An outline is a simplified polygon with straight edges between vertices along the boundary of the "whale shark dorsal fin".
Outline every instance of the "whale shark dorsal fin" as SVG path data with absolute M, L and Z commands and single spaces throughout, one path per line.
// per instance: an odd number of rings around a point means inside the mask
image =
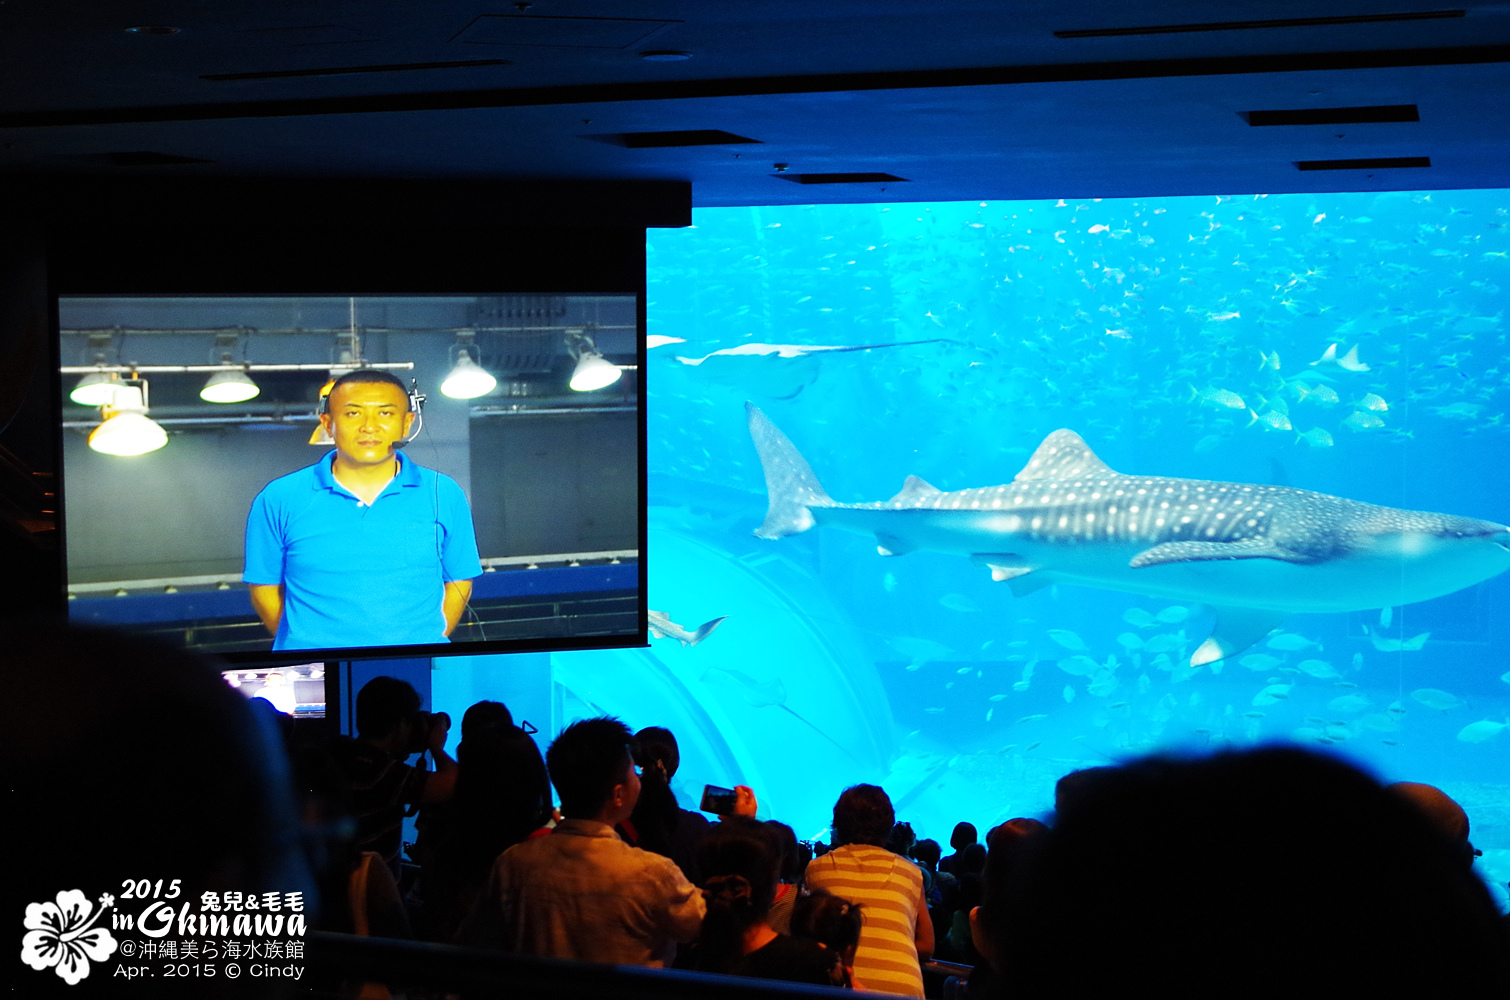
M 894 504 L 906 504 L 922 500 L 939 494 L 943 492 L 916 475 L 908 475 L 900 491 L 887 502 Z
M 1015 477 L 1014 482 L 1023 482 L 1039 480 L 1068 480 L 1098 477 L 1109 477 L 1119 475 L 1099 459 L 1079 435 L 1072 430 L 1060 429 L 1049 434 L 1039 446 L 1021 472 Z

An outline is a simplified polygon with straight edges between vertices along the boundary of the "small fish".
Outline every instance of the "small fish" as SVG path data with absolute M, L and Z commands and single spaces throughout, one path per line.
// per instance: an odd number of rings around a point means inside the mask
M 952 653 L 951 649 L 931 640 L 912 637 L 897 637 L 886 640 L 888 644 L 897 652 L 909 659 L 906 670 L 915 671 L 928 662 L 944 659 Z
M 971 673 L 974 668 L 969 666 L 965 666 L 957 669 L 956 673 L 962 676 Z
M 1434 408 L 1438 416 L 1452 419 L 1465 420 L 1474 419 L 1483 408 L 1482 404 L 1461 402 Z
M 1271 684 L 1258 693 L 1251 701 L 1254 706 L 1271 705 L 1288 698 L 1291 689 L 1290 685 L 1282 684 Z
M 1128 340 L 1132 339 L 1132 335 L 1127 329 L 1117 329 L 1105 328 L 1105 335 L 1120 339 Z
M 1510 727 L 1510 722 L 1504 723 L 1496 723 L 1487 719 L 1464 727 L 1457 735 L 1457 739 L 1464 742 L 1481 743 L 1495 738 L 1504 730 Z
M 1110 231 L 1110 227 L 1104 224 L 1097 224 L 1092 226 L 1088 230 L 1089 233 L 1093 234 Z
M 1334 683 L 1334 687 L 1351 689 L 1355 689 L 1359 686 L 1355 682 L 1340 680 Z
M 1383 420 L 1369 412 L 1358 410 L 1342 421 L 1341 425 L 1354 432 L 1360 432 L 1372 429 L 1376 429 L 1384 426 Z
M 1126 610 L 1122 616 L 1123 621 L 1136 627 L 1145 628 L 1155 624 L 1156 620 L 1153 615 L 1141 608 L 1134 607 Z
M 1042 745 L 1041 741 L 1031 743 L 1024 748 L 1024 752 L 1030 752 L 1035 749 Z
M 1277 410 L 1269 409 L 1260 414 L 1250 410 L 1250 418 L 1249 425 L 1258 424 L 1269 430 L 1286 431 L 1294 429 L 1287 415 Z
M 1073 702 L 1076 696 L 1076 692 L 1073 687 L 1067 685 L 1063 690 L 1063 698 L 1066 703 Z
M 1324 383 L 1317 383 L 1307 386 L 1302 382 L 1302 401 L 1314 401 L 1324 405 L 1334 405 L 1340 402 L 1340 397 L 1334 389 Z
M 1408 713 L 1404 707 L 1402 702 L 1398 700 L 1386 708 L 1386 712 L 1397 718 L 1402 717 Z
M 1318 224 L 1326 218 L 1326 213 L 1319 213 L 1313 220 L 1313 225 Z
M 942 713 L 946 710 L 941 707 L 927 707 L 923 710 L 929 714 L 938 714 Z
M 645 339 L 645 344 L 647 349 L 653 349 L 657 347 L 666 345 L 686 342 L 684 338 L 673 337 L 664 335 L 647 335 Z
M 1077 652 L 1082 652 L 1088 650 L 1084 640 L 1073 631 L 1058 629 L 1049 629 L 1046 634 L 1054 641 L 1066 649 Z
M 1163 609 L 1155 616 L 1157 621 L 1166 624 L 1177 624 L 1186 620 L 1190 613 L 1189 609 L 1181 606 L 1170 606 Z
M 1312 448 L 1321 448 L 1332 447 L 1335 443 L 1333 436 L 1323 428 L 1318 427 L 1304 432 L 1297 432 L 1297 442 L 1303 441 Z
M 1207 454 L 1213 451 L 1217 448 L 1226 440 L 1225 436 L 1218 434 L 1207 435 L 1196 442 L 1193 449 L 1198 454 Z
M 1360 712 L 1369 707 L 1371 703 L 1369 699 L 1361 695 L 1349 694 L 1333 699 L 1328 703 L 1328 707 L 1331 711 L 1343 714 L 1350 714 Z
M 991 722 L 994 714 L 994 707 L 990 708 L 989 707 L 985 717 L 985 721 Z
M 1142 638 L 1133 633 L 1120 633 L 1117 638 L 1117 642 L 1130 652 L 1132 652 L 1143 648 L 1145 644 Z
M 1340 676 L 1332 665 L 1325 661 L 1312 659 L 1301 661 L 1297 666 L 1300 671 L 1319 679 L 1334 679 Z
M 1244 718 L 1257 719 L 1261 719 L 1266 717 L 1266 713 L 1257 710 L 1243 713 Z
M 1033 714 L 1022 717 L 1017 721 L 1020 723 L 1026 723 L 1039 721 L 1047 717 L 1045 714 Z
M 1430 708 L 1440 711 L 1447 711 L 1464 706 L 1466 703 L 1450 693 L 1439 689 L 1422 688 L 1411 692 L 1412 699 Z
M 1393 615 L 1393 611 L 1392 607 L 1385 607 L 1380 610 L 1379 619 L 1379 626 L 1382 628 L 1389 628 L 1392 623 Z
M 652 610 L 647 612 L 647 626 L 651 634 L 657 638 L 670 638 L 679 641 L 683 647 L 695 646 L 708 637 L 727 616 L 721 616 L 705 622 L 691 632 L 671 621 L 666 613 Z
M 1151 653 L 1165 653 L 1174 650 L 1183 645 L 1185 641 L 1183 632 L 1176 634 L 1164 633 L 1151 637 L 1144 646 L 1145 650 Z
M 1057 661 L 1057 666 L 1065 672 L 1075 676 L 1088 676 L 1095 672 L 1101 666 L 1095 660 L 1085 654 L 1069 657 Z
M 949 593 L 938 599 L 941 605 L 951 610 L 966 613 L 977 612 L 981 610 L 977 604 L 965 595 L 958 593 Z
M 1209 388 L 1203 392 L 1191 386 L 1192 394 L 1190 398 L 1191 402 L 1200 401 L 1221 408 L 1240 410 L 1248 409 L 1242 397 L 1229 390 L 1217 388 Z
M 1281 659 L 1265 654 L 1254 653 L 1243 657 L 1238 661 L 1242 666 L 1254 671 L 1266 671 L 1271 670 L 1283 662 Z
M 1314 641 L 1293 633 L 1280 633 L 1270 638 L 1266 644 L 1269 648 L 1287 651 L 1296 651 L 1317 645 Z
M 1107 697 L 1118 689 L 1119 685 L 1114 676 L 1109 671 L 1099 675 L 1091 681 L 1087 688 L 1088 693 L 1096 697 Z
M 1225 312 L 1208 314 L 1208 319 L 1213 322 L 1226 322 L 1235 319 L 1240 318 L 1241 314 L 1237 311 L 1227 311 Z
M 1267 353 L 1261 351 L 1261 359 L 1260 370 L 1270 370 L 1279 371 L 1281 366 L 1280 358 L 1277 352 Z
M 1363 665 L 1363 655 L 1360 651 L 1353 654 L 1351 662 L 1351 669 L 1356 672 L 1362 669 Z
M 989 697 L 988 701 L 995 702 L 999 702 L 1006 699 L 1008 696 L 1005 694 L 997 694 Z
M 893 573 L 889 572 L 883 575 L 882 582 L 883 589 L 887 593 L 894 593 L 898 586 L 898 581 Z
M 1396 639 L 1383 636 L 1376 631 L 1365 628 L 1374 647 L 1381 652 L 1410 651 L 1418 651 L 1423 648 L 1432 633 L 1422 633 L 1409 639 Z
M 1028 690 L 1030 686 L 1029 680 L 1022 680 L 1013 683 L 1012 687 L 1014 691 L 1022 692 Z
M 1367 393 L 1353 405 L 1361 409 L 1379 412 L 1387 412 L 1389 409 L 1388 403 L 1381 397 L 1373 393 Z

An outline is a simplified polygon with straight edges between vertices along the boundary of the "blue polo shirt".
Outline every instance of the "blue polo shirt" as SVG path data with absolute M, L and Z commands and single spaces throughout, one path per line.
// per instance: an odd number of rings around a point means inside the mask
M 461 488 L 453 479 L 420 466 L 399 452 L 397 475 L 369 507 L 338 483 L 332 473 L 335 451 L 315 464 L 270 482 L 254 500 L 247 520 L 244 581 L 249 584 L 284 585 L 284 610 L 273 649 L 310 649 L 447 642 L 442 604 L 445 582 L 471 579 L 482 573 L 469 506 Z

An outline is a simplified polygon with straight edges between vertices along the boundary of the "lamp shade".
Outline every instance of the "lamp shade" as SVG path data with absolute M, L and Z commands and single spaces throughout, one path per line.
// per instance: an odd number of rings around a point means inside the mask
M 135 386 L 117 386 L 111 403 L 104 408 L 105 420 L 89 435 L 88 444 L 93 451 L 120 457 L 133 457 L 157 450 L 165 446 L 168 440 L 167 432 L 158 424 L 147 416 L 142 390 Z
M 491 392 L 497 384 L 496 378 L 474 362 L 468 353 L 462 352 L 441 386 L 441 393 L 449 398 L 464 399 L 476 398 Z
M 260 387 L 241 369 L 229 369 L 211 374 L 199 395 L 206 402 L 225 404 L 243 402 L 256 397 L 260 392 Z
M 72 402 L 85 406 L 107 406 L 113 398 L 115 390 L 120 387 L 117 375 L 113 372 L 90 372 L 82 376 L 75 388 L 71 391 L 69 397 Z
M 595 352 L 584 351 L 578 361 L 569 384 L 571 389 L 578 391 L 590 391 L 603 388 L 616 382 L 623 374 L 619 368 Z

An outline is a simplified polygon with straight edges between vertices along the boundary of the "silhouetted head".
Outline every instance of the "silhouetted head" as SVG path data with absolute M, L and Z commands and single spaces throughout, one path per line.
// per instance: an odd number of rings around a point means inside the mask
M 916 843 L 913 848 L 912 857 L 930 870 L 936 871 L 942 855 L 941 848 L 937 841 L 930 839 L 924 839 Z
M 834 808 L 833 819 L 834 846 L 857 844 L 884 846 L 893 826 L 895 818 L 891 801 L 883 789 L 875 785 L 859 784 L 846 789 L 841 795 Z
M 674 734 L 664 727 L 652 726 L 641 730 L 634 735 L 638 748 L 635 756 L 636 762 L 646 774 L 655 772 L 667 783 L 675 776 L 680 764 L 679 748 Z
M 27 902 L 51 901 L 59 891 L 77 889 L 92 897 L 107 891 L 118 895 L 124 878 L 181 879 L 176 898 L 197 902 L 205 890 L 312 892 L 302 855 L 286 759 L 269 713 L 264 717 L 226 683 L 215 665 L 177 649 L 133 636 L 66 626 L 0 625 L 0 649 L 5 650 L 6 696 L 0 700 L 0 767 L 12 837 L 7 878 Z
M 521 841 L 549 820 L 552 808 L 549 779 L 544 761 L 533 738 L 517 726 L 476 731 L 464 743 L 466 757 L 458 775 L 454 804 L 458 823 L 474 841 L 495 847 L 494 855 Z
M 802 852 L 794 830 L 787 824 L 774 820 L 764 821 L 766 831 L 778 853 L 780 861 L 779 876 L 782 881 L 797 882 L 801 880 L 807 859 Z
M 1315 994 L 1473 996 L 1501 995 L 1510 984 L 1505 938 L 1490 897 L 1419 810 L 1346 763 L 1295 749 L 1275 748 L 1192 760 L 1153 758 L 1115 769 L 1069 800 L 1010 889 L 1015 902 L 993 933 L 1009 990 L 1024 995 L 1092 996 L 1125 989 L 1130 969 L 1158 969 L 1160 991 L 1172 995 L 1205 994 L 1216 983 L 1240 984 L 1244 995 L 1273 996 L 1293 991 L 1298 981 Z
M 480 735 L 487 731 L 504 730 L 514 726 L 512 715 L 505 703 L 485 700 L 476 702 L 467 709 L 463 715 L 461 723 L 461 740 L 463 744 L 471 736 Z
M 916 840 L 916 835 L 910 823 L 898 822 L 893 827 L 885 843 L 885 847 L 894 853 L 904 856 L 910 856 Z
M 1472 867 L 1475 851 L 1469 840 L 1470 830 L 1469 817 L 1458 803 L 1435 786 L 1412 782 L 1398 782 L 1387 786 L 1388 790 L 1407 800 L 1417 807 L 1448 840 L 1465 865 Z
M 796 899 L 790 923 L 790 932 L 792 937 L 822 944 L 841 958 L 847 964 L 852 964 L 863 925 L 862 905 L 842 898 L 822 888 L 813 890 Z
M 978 836 L 977 829 L 971 822 L 958 822 L 950 836 L 950 846 L 956 853 L 966 846 L 977 842 Z
M 623 814 L 614 821 L 629 817 L 639 796 L 640 785 L 632 756 L 635 740 L 627 727 L 617 718 L 600 717 L 575 722 L 562 731 L 549 748 L 546 759 L 550 778 L 556 789 L 563 815 L 575 819 L 593 819 L 609 807 Z
M 355 720 L 359 738 L 367 740 L 383 740 L 391 736 L 406 720 L 412 720 L 422 705 L 420 696 L 408 682 L 388 676 L 378 676 L 369 681 L 358 691 L 355 707 Z

